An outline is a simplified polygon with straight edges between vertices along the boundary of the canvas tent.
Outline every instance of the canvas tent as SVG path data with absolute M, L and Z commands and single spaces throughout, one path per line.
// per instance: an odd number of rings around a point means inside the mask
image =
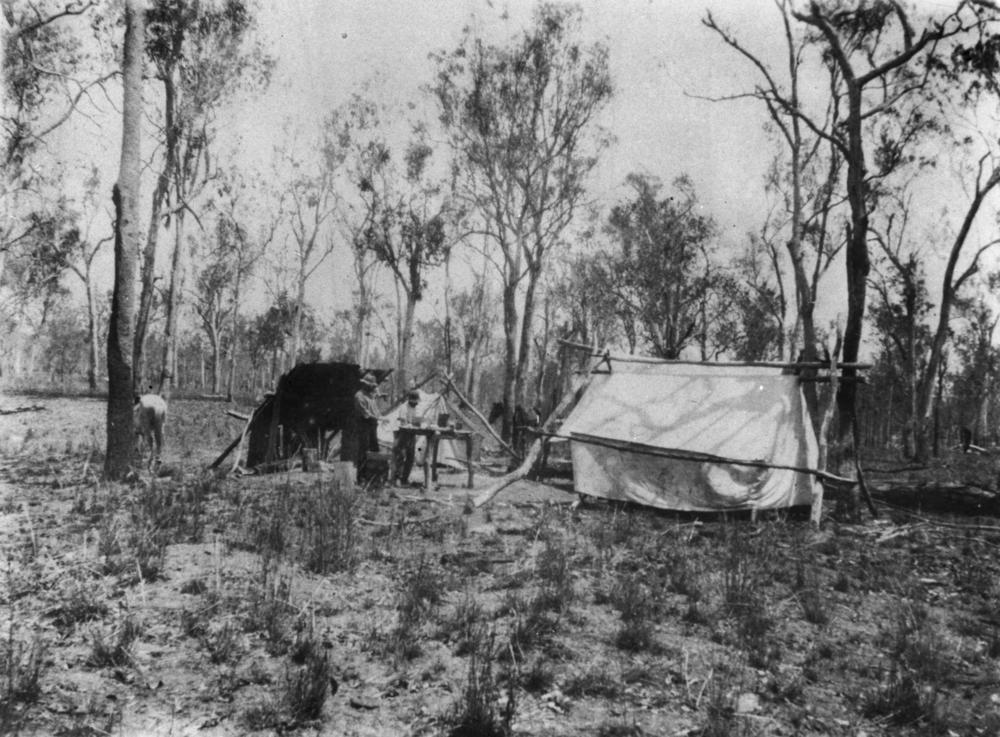
M 417 410 L 426 425 L 434 425 L 441 414 L 448 414 L 451 421 L 461 424 L 464 429 L 471 430 L 474 434 L 474 462 L 479 460 L 477 450 L 486 450 L 493 453 L 499 450 L 499 445 L 478 417 L 474 413 L 463 410 L 461 402 L 453 400 L 447 393 L 427 392 L 417 390 L 420 396 Z M 464 444 L 444 438 L 440 440 L 438 450 L 438 463 L 458 468 L 465 468 L 467 459 Z M 378 430 L 379 444 L 387 450 L 392 449 L 394 442 L 394 434 L 399 426 L 399 415 L 405 405 L 404 401 L 384 414 L 380 420 Z M 421 463 L 426 442 L 425 438 L 417 437 L 415 464 Z
M 781 368 L 643 361 L 628 357 L 609 357 L 605 364 L 610 370 L 593 375 L 591 382 L 563 424 L 559 434 L 570 437 L 575 488 L 578 492 L 597 497 L 635 502 L 664 509 L 692 511 L 713 511 L 776 508 L 809 504 L 818 490 L 814 476 L 799 471 L 734 464 L 724 460 L 816 469 L 819 451 L 796 375 L 782 372 Z

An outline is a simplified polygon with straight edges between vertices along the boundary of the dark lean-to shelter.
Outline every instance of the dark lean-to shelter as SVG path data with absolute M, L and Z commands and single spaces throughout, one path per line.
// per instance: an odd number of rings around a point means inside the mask
M 266 397 L 251 415 L 244 433 L 246 445 L 245 466 L 249 469 L 265 469 L 269 466 L 283 462 L 306 448 L 316 449 L 320 458 L 326 457 L 332 440 L 340 433 L 341 438 L 341 460 L 353 460 L 355 456 L 354 396 L 360 387 L 360 379 L 366 373 L 371 373 L 379 384 L 391 373 L 391 369 L 362 369 L 358 364 L 337 362 L 300 363 L 281 377 L 274 393 Z

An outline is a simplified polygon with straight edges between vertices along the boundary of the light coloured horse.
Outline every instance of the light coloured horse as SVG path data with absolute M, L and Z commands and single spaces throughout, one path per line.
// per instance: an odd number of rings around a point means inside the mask
M 163 444 L 163 430 L 167 413 L 167 404 L 164 398 L 156 394 L 145 394 L 137 398 L 134 408 L 134 425 L 137 436 L 143 440 L 146 448 L 151 453 L 148 465 L 150 467 L 159 462 Z

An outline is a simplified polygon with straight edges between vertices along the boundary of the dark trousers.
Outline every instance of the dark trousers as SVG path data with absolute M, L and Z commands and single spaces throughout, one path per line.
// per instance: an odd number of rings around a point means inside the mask
M 365 470 L 367 466 L 367 455 L 369 451 L 379 451 L 377 432 L 377 420 L 372 419 L 370 420 L 360 419 L 357 424 L 357 434 L 355 440 L 357 444 L 357 454 L 355 463 L 357 470 L 359 480 L 363 478 Z
M 395 457 L 396 479 L 401 483 L 407 483 L 413 467 L 415 458 L 415 454 L 416 436 L 409 434 L 399 434 L 396 439 L 395 452 Z

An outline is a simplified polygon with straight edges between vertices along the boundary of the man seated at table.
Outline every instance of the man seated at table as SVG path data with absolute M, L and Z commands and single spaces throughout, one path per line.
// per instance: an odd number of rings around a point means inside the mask
M 400 433 L 396 435 L 395 454 L 396 481 L 399 486 L 408 484 L 415 458 L 416 435 L 412 433 Z M 414 390 L 408 394 L 406 403 L 399 410 L 398 419 L 400 428 L 419 426 L 422 416 L 418 409 L 420 395 L 418 391 Z

